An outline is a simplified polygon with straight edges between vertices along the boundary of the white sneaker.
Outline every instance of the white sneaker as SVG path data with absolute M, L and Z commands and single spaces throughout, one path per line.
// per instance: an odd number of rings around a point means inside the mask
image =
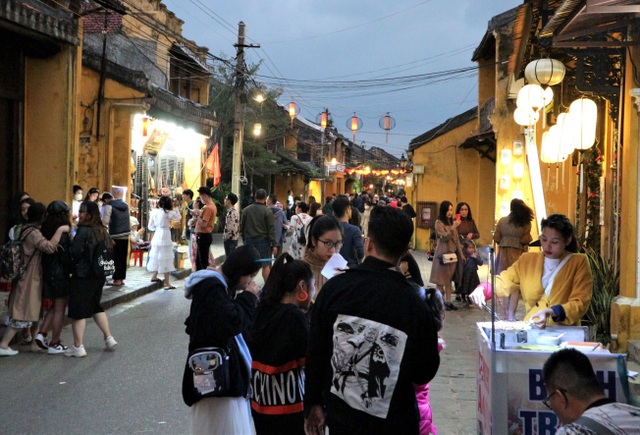
M 85 357 L 87 354 L 84 345 L 77 347 L 73 345 L 72 344 L 64 353 L 64 355 L 68 357 L 79 357 L 77 358 Z
M 39 333 L 38 333 L 35 338 L 35 342 L 37 346 L 41 349 L 45 350 L 48 348 L 48 344 L 46 338 L 43 334 Z
M 19 352 L 19 351 L 11 349 L 10 347 L 6 348 L 7 349 L 0 348 L 0 356 L 14 356 L 18 354 Z
M 107 350 L 114 350 L 118 343 L 116 341 L 113 337 L 114 336 L 110 336 L 105 339 L 105 345 Z
M 65 353 L 68 349 L 68 347 L 64 345 L 62 345 L 59 341 L 59 343 L 51 345 L 48 348 L 48 354 L 52 355 Z

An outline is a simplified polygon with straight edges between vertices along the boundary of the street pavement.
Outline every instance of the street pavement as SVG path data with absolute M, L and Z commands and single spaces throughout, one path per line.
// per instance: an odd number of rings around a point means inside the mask
M 103 302 L 110 320 L 113 333 L 120 344 L 115 352 L 105 352 L 100 332 L 92 321 L 88 321 L 86 338 L 87 358 L 81 359 L 31 354 L 28 346 L 16 346 L 22 352 L 16 357 L 0 358 L 0 370 L 3 380 L 1 390 L 5 399 L 0 407 L 4 416 L 11 415 L 11 419 L 4 419 L 2 433 L 126 433 L 141 432 L 188 433 L 188 409 L 181 401 L 180 386 L 186 346 L 183 322 L 188 312 L 189 302 L 183 298 L 183 279 L 190 273 L 185 269 L 175 272 L 172 282 L 178 289 L 165 292 L 160 284 L 150 282 L 151 274 L 141 267 L 131 266 L 127 272 L 126 285 L 122 287 L 105 287 Z M 488 316 L 474 307 L 446 312 L 445 324 L 440 336 L 446 340 L 446 347 L 442 352 L 440 369 L 431 384 L 431 400 L 435 424 L 441 434 L 476 434 L 477 387 L 476 383 L 477 346 L 474 323 L 488 320 Z M 428 282 L 431 266 L 424 251 L 413 251 L 424 281 Z M 217 234 L 212 248 L 218 265 L 225 259 L 220 236 Z M 63 343 L 72 343 L 71 332 L 67 325 L 62 334 Z

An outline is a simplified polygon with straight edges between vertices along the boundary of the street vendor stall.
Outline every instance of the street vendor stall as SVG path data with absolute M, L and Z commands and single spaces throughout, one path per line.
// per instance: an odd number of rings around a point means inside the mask
M 586 327 L 572 326 L 550 326 L 543 330 L 538 329 L 525 322 L 507 322 L 495 321 L 492 335 L 492 322 L 477 322 L 478 358 L 477 388 L 478 393 L 477 434 L 495 434 L 554 435 L 559 422 L 555 414 L 541 403 L 548 395 L 542 377 L 542 368 L 550 354 L 564 347 L 575 347 L 587 354 L 607 395 L 618 402 L 628 403 L 629 387 L 627 378 L 626 355 L 611 353 L 596 343 L 588 343 L 588 331 Z

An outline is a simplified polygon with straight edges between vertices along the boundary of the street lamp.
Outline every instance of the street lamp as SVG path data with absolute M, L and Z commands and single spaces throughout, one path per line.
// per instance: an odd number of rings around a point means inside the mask
M 406 169 L 407 161 L 406 157 L 405 156 L 403 152 L 402 154 L 399 163 L 402 170 Z

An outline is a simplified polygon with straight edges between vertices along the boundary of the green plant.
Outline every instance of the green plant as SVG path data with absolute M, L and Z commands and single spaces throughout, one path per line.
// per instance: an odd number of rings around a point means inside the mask
M 609 261 L 591 248 L 586 248 L 585 253 L 587 256 L 592 275 L 593 282 L 592 291 L 592 300 L 587 312 L 583 317 L 584 324 L 592 328 L 595 340 L 606 345 L 610 342 L 610 326 L 611 304 L 614 297 L 618 295 L 619 289 L 619 273 Z

